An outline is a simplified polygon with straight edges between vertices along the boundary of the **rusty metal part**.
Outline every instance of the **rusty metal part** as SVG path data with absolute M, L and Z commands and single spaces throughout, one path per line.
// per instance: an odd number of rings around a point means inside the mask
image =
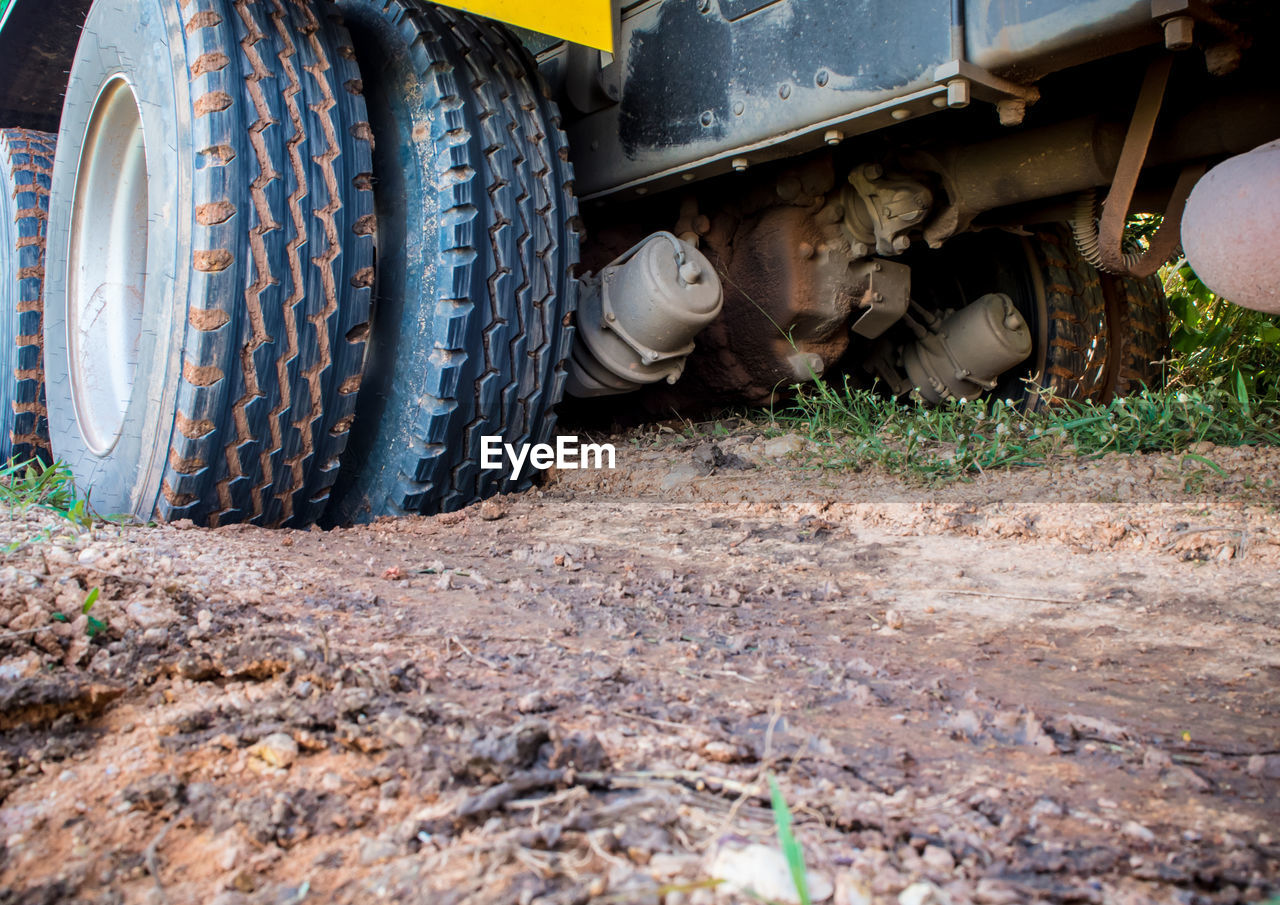
M 923 223 L 922 236 L 932 248 L 970 227 L 978 215 L 994 210 L 1046 199 L 1058 199 L 1112 183 L 1125 141 L 1125 126 L 1092 116 L 1002 136 L 985 142 L 901 154 L 896 162 L 901 169 L 918 174 L 931 174 L 941 190 L 935 193 L 934 213 Z M 1241 152 L 1277 137 L 1280 132 L 1280 98 L 1262 91 L 1199 103 L 1193 107 L 1168 111 L 1155 131 L 1144 163 L 1148 167 L 1163 167 Z M 1072 214 L 1065 210 L 1051 219 L 1068 219 Z
M 1143 278 L 1153 275 L 1163 264 L 1177 255 L 1178 237 L 1178 225 L 1189 194 L 1205 171 L 1204 165 L 1196 164 L 1184 168 L 1165 206 L 1164 221 L 1171 223 L 1170 229 L 1156 232 L 1161 241 L 1158 246 L 1154 236 L 1147 250 L 1121 252 L 1121 269 L 1117 270 L 1105 260 L 1102 251 L 1103 243 L 1098 222 L 1097 191 L 1092 189 L 1078 196 L 1070 223 L 1077 248 L 1086 261 L 1099 270 L 1116 275 Z
M 1230 159 L 1211 169 L 1190 194 L 1182 225 L 1182 241 L 1187 257 L 1199 277 L 1218 294 L 1241 306 L 1280 315 L 1280 266 L 1277 262 L 1277 238 L 1280 234 L 1280 141 L 1273 141 Z
M 1145 161 L 1172 67 L 1172 57 L 1162 56 L 1153 61 L 1146 74 L 1110 189 L 1104 203 L 1098 230 L 1098 266 L 1116 275 L 1142 277 L 1151 276 L 1171 257 L 1177 246 L 1179 225 L 1187 197 L 1196 181 L 1205 172 L 1202 165 L 1185 166 L 1175 186 L 1162 222 L 1146 251 L 1137 256 L 1127 255 L 1123 247 L 1124 232 L 1135 189 Z
M 1026 359 L 1032 352 L 1032 339 L 1029 327 L 1009 296 L 1002 293 L 991 293 L 956 311 L 939 318 L 931 318 L 924 327 L 913 323 L 919 330 L 919 338 L 902 349 L 903 367 L 912 383 L 926 401 L 935 403 L 954 398 L 973 398 L 996 387 L 998 376 Z
M 863 310 L 851 328 L 854 333 L 865 338 L 877 338 L 883 334 L 906 313 L 910 303 L 910 267 L 896 262 L 877 260 L 858 262 L 851 266 L 852 281 L 860 285 L 865 282 L 866 286 L 857 306 Z
M 924 221 L 932 207 L 933 195 L 930 189 L 918 180 L 904 174 L 887 174 L 879 163 L 868 163 L 854 168 L 847 177 L 847 184 L 841 192 L 844 225 L 855 243 L 854 252 L 864 254 L 872 247 L 881 255 L 899 254 L 910 246 L 909 232 Z
M 731 231 L 720 231 L 720 217 L 707 237 L 707 252 L 723 279 L 726 300 L 722 314 L 699 338 L 698 349 L 690 359 L 688 383 L 698 388 L 699 397 L 767 404 L 777 391 L 824 374 L 847 350 L 850 339 L 849 323 L 868 289 L 867 274 L 850 269 L 856 260 L 837 223 L 826 222 L 817 216 L 826 206 L 820 198 L 806 206 L 774 205 L 744 219 Z
M 685 361 L 694 348 L 693 337 L 719 314 L 723 298 L 722 286 L 709 261 L 693 246 L 664 231 L 649 237 L 604 268 L 598 279 L 584 279 L 584 297 L 578 309 L 578 327 L 565 389 L 574 396 L 584 397 L 625 393 L 645 385 L 660 382 L 675 383 L 683 372 Z
M 906 169 L 936 173 L 946 201 L 924 225 L 923 236 L 930 247 L 938 247 L 943 241 L 968 228 L 974 218 L 983 212 L 1022 202 L 1078 192 L 1109 182 L 1123 141 L 1123 129 L 1092 116 L 1006 136 L 985 142 L 942 149 L 936 152 L 911 152 L 900 160 Z

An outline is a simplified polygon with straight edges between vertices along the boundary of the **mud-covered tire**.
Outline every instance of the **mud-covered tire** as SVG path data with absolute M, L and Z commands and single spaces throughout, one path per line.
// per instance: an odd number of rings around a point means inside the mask
M 1109 344 L 1106 304 L 1099 273 L 1078 253 L 1070 229 L 1064 225 L 1041 227 L 1027 242 L 1028 251 L 1043 282 L 1043 311 L 1047 324 L 1042 341 L 1037 342 L 1035 369 L 1041 374 L 1040 384 L 1058 398 L 1076 400 L 1098 400 L 1106 391 Z
M 97 511 L 214 524 L 245 520 L 261 524 L 307 525 L 323 511 L 347 439 L 364 360 L 373 258 L 371 149 L 358 72 L 348 34 L 327 5 L 283 0 L 140 0 L 127 4 L 97 0 L 89 12 L 71 71 L 51 185 L 44 329 L 48 413 L 53 454 L 67 462 Z
M 492 436 L 514 445 L 547 442 L 554 427 L 553 407 L 562 395 L 576 293 L 572 271 L 578 260 L 577 210 L 571 187 L 572 173 L 557 110 L 539 80 L 533 60 L 510 32 L 497 24 L 413 0 L 342 0 L 338 5 L 350 27 L 361 63 L 374 136 L 380 248 L 367 377 L 357 407 L 358 434 L 349 448 L 329 519 L 342 524 L 382 515 L 455 510 L 490 494 L 527 486 L 528 472 L 513 481 L 509 469 L 481 470 L 481 437 Z
M 50 178 L 56 137 L 46 133 L 17 129 L 0 129 L 0 407 L 0 464 L 37 458 L 50 463 L 45 408 L 41 324 L 45 239 Z
M 1101 274 L 1107 301 L 1110 347 L 1112 358 L 1109 380 L 1110 396 L 1125 396 L 1139 392 L 1142 388 L 1158 389 L 1164 386 L 1167 362 L 1171 353 L 1170 314 L 1162 283 L 1157 275 L 1142 279 Z

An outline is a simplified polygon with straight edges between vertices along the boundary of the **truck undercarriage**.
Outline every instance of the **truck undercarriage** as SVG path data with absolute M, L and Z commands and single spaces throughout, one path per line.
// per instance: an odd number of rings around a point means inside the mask
M 864 0 L 649 0 L 613 8 L 614 53 L 525 32 L 418 0 L 145 0 L 124 14 L 100 0 L 43 6 L 10 0 L 0 30 L 0 124 L 6 131 L 5 195 L 35 199 L 5 210 L 4 325 L 5 455 L 64 459 L 104 509 L 150 518 L 304 526 L 398 513 L 446 511 L 529 483 L 529 475 L 480 467 L 485 438 L 520 446 L 547 442 L 561 396 L 626 396 L 636 410 L 773 401 L 795 384 L 834 375 L 929 402 L 994 394 L 1036 407 L 1046 398 L 1103 399 L 1159 382 L 1169 337 L 1156 269 L 1176 252 L 1187 195 L 1210 167 L 1280 137 L 1280 95 L 1269 69 L 1279 16 L 1268 4 L 1243 2 L 914 0 L 889 6 Z M 1263 306 L 1276 283 L 1272 232 L 1248 224 L 1262 200 L 1234 214 Z M 1231 174 L 1231 187 L 1271 178 L 1276 155 L 1248 154 Z M 1160 215 L 1161 225 L 1137 245 L 1125 230 L 1134 214 Z M 37 149 L 19 129 L 57 134 L 57 153 Z M 1203 222 L 1222 222 L 1222 205 L 1207 204 Z

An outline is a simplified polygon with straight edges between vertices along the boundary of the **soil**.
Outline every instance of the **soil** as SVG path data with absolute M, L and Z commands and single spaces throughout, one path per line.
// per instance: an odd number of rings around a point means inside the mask
M 932 489 L 887 474 L 822 469 L 823 452 L 794 437 L 691 438 L 662 426 L 619 437 L 616 471 L 551 473 L 541 488 L 450 514 L 327 531 L 80 526 L 41 510 L 10 513 L 0 526 L 0 903 L 288 903 L 698 903 L 754 901 L 744 887 L 781 901 L 797 900 L 775 863 L 777 840 L 766 777 L 776 776 L 807 859 L 813 900 L 854 903 L 1259 902 L 1280 889 L 1280 449 L 1199 449 L 1193 457 L 1131 456 L 985 475 L 973 482 Z

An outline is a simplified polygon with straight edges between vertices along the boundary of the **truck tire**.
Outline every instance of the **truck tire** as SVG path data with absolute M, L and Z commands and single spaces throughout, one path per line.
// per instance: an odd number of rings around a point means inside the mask
M 44 338 L 50 437 L 54 455 L 66 461 L 97 512 L 216 524 L 245 520 L 259 524 L 305 526 L 322 513 L 347 440 L 363 365 L 373 261 L 373 215 L 369 134 L 354 53 L 341 22 L 303 2 L 279 0 L 140 0 L 127 4 L 96 0 L 88 14 L 67 88 L 50 193 Z
M 1044 226 L 1026 241 L 1029 255 L 1043 282 L 1043 301 L 1036 300 L 1039 316 L 1047 318 L 1047 340 L 1032 352 L 1036 359 L 1034 367 L 1043 377 L 1041 384 L 1058 398 L 1085 401 L 1096 401 L 1105 393 L 1109 339 L 1106 315 L 1106 303 L 1099 272 L 1078 253 L 1070 228 L 1065 225 Z M 1028 394 L 1027 403 L 1034 408 L 1039 401 L 1035 394 Z
M 506 28 L 455 11 L 409 0 L 340 0 L 339 5 L 351 29 L 362 68 L 374 137 L 380 245 L 368 369 L 357 407 L 358 436 L 354 437 L 329 517 L 336 523 L 362 522 L 378 515 L 453 511 L 488 495 L 527 487 L 530 475 L 481 469 L 481 437 L 494 436 L 510 444 L 546 443 L 554 427 L 553 407 L 562 396 L 577 288 L 571 270 L 578 260 L 577 210 L 559 113 L 539 81 L 533 60 Z
M 1165 379 L 1165 363 L 1172 352 L 1169 325 L 1170 312 L 1160 279 L 1156 276 L 1141 279 L 1101 274 L 1106 295 L 1112 361 L 1109 377 L 1110 395 L 1118 397 L 1138 393 L 1142 388 L 1157 389 L 1163 387 Z
M 41 330 L 42 294 L 49 183 L 56 137 L 45 133 L 16 129 L 0 130 L 0 407 L 0 464 L 38 458 L 50 464 L 45 408 Z
M 1079 255 L 1067 226 L 1049 223 L 1024 236 L 994 230 L 960 236 L 918 261 L 913 270 L 913 298 L 930 308 L 958 307 L 989 292 L 1002 292 L 1010 296 L 1028 324 L 1033 338 L 1033 351 L 1027 362 L 1001 376 L 994 394 L 1033 409 L 1043 404 L 1045 398 L 1034 389 L 1037 385 L 1050 391 L 1054 398 L 1089 401 L 1100 398 L 1106 389 L 1108 336 L 1106 302 L 1098 272 Z

